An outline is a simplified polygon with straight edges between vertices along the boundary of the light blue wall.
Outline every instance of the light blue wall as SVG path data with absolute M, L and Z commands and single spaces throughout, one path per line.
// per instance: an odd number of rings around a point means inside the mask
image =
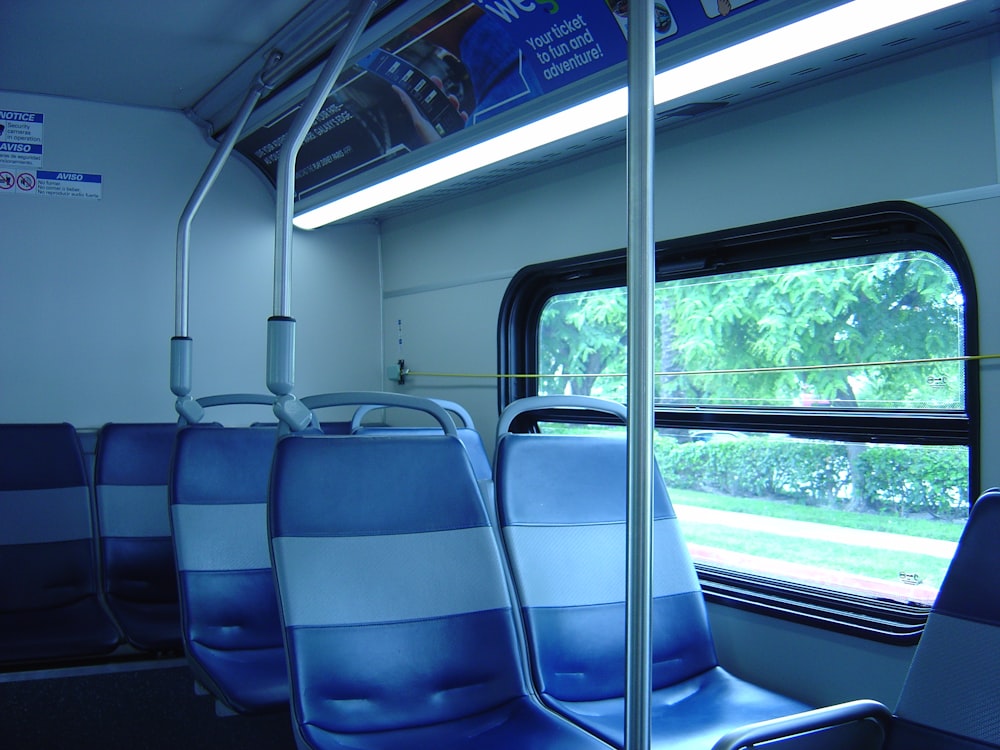
M 666 239 L 872 202 L 942 194 L 997 184 L 997 142 L 991 41 L 981 37 L 701 119 L 658 135 L 655 184 L 656 239 Z M 393 218 L 382 226 L 386 321 L 403 320 L 405 361 L 416 371 L 495 372 L 498 308 L 510 277 L 526 264 L 625 247 L 626 241 L 625 151 L 619 147 L 455 200 L 437 209 Z M 734 672 L 816 704 L 872 696 L 894 706 L 912 651 L 719 606 L 710 611 L 721 661 Z M 971 255 L 979 285 L 983 351 L 1000 352 L 1000 297 L 989 290 L 999 271 L 997 197 L 969 202 L 927 201 L 952 225 Z M 496 381 L 421 377 L 402 387 L 403 391 L 454 398 L 467 404 L 491 449 L 496 419 Z M 1000 483 L 1000 465 L 989 457 L 1000 451 L 1000 430 L 988 423 L 983 438 L 985 485 Z M 984 416 L 1000 409 L 1000 365 L 984 365 Z M 395 330 L 385 330 L 387 351 L 394 351 Z
M 213 152 L 195 125 L 178 113 L 0 92 L 0 107 L 44 113 L 44 168 L 103 175 L 102 200 L 0 195 L 0 402 L 0 421 L 69 421 L 80 427 L 95 427 L 107 421 L 169 420 L 174 418 L 169 382 L 169 340 L 173 333 L 176 222 Z M 272 313 L 273 259 L 275 211 L 272 190 L 242 162 L 228 163 L 192 225 L 190 334 L 194 339 L 193 396 L 224 392 L 265 392 L 266 319 Z M 294 235 L 292 314 L 298 318 L 297 393 L 377 387 L 381 383 L 377 228 L 362 225 Z M 266 419 L 264 410 L 246 416 Z
M 896 200 L 993 184 L 998 180 L 990 40 L 979 38 L 727 111 L 658 134 L 656 154 L 655 195 L 656 239 L 661 240 L 883 200 Z M 623 147 L 586 157 L 415 213 L 387 220 L 382 227 L 386 321 L 403 318 L 406 361 L 413 369 L 426 371 L 493 372 L 496 365 L 496 323 L 501 298 L 512 275 L 526 264 L 625 247 L 626 241 L 625 153 Z M 461 381 L 462 393 L 488 438 L 496 419 L 495 381 Z M 456 387 L 451 380 L 414 377 L 410 392 L 445 395 Z M 971 247 L 984 273 L 994 269 L 991 248 Z M 395 330 L 385 330 L 387 351 L 394 350 Z M 985 299 L 984 320 L 1000 313 Z M 462 314 L 454 314 L 454 303 L 463 303 Z

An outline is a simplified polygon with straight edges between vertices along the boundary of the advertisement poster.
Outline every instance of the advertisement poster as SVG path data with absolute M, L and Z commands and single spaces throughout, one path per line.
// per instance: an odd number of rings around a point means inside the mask
M 300 150 L 296 167 L 296 198 L 300 198 L 350 176 L 462 130 L 626 60 L 629 0 L 452 0 L 345 70 L 321 109 Z M 660 45 L 737 14 L 743 6 L 764 4 L 768 0 L 656 0 L 656 41 Z M 241 140 L 236 147 L 275 181 L 281 147 L 297 111 L 297 105 Z

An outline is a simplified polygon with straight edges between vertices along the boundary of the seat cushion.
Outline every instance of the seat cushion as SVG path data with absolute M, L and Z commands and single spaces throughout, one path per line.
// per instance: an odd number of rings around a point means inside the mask
M 656 750 L 707 750 L 726 732 L 743 725 L 807 710 L 809 706 L 734 677 L 719 666 L 653 693 L 651 699 L 652 748 Z M 580 702 L 550 701 L 552 707 L 616 746 L 624 747 L 624 701 L 620 699 Z

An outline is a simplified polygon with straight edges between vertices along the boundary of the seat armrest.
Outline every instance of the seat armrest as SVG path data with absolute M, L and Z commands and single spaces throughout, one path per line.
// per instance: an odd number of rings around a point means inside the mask
M 883 738 L 885 737 L 891 717 L 889 709 L 878 701 L 864 699 L 818 708 L 813 710 L 743 726 L 726 734 L 715 743 L 712 750 L 739 750 L 751 748 L 757 744 L 792 737 L 806 733 L 826 729 L 830 729 L 853 722 L 874 721 L 881 729 Z M 854 748 L 844 748 L 844 750 L 857 750 Z

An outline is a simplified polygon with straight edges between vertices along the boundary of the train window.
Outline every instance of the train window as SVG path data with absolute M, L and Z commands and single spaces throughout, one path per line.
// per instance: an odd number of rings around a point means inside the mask
M 911 635 L 936 594 L 975 496 L 976 433 L 974 369 L 966 365 L 974 347 L 974 292 L 964 255 L 950 231 L 933 217 L 907 204 L 884 205 L 658 245 L 654 345 L 656 426 L 654 453 L 709 595 L 733 603 L 767 607 L 898 637 Z M 569 392 L 626 401 L 626 301 L 623 253 L 617 252 L 525 268 L 512 283 L 501 314 L 501 365 L 506 371 L 535 374 L 537 379 L 510 379 L 504 398 Z M 541 422 L 541 431 L 578 429 L 582 426 Z

